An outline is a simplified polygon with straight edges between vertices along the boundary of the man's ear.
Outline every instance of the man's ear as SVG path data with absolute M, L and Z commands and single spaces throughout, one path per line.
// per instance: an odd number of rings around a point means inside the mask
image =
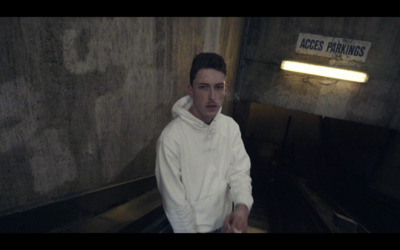
M 189 84 L 188 83 L 187 90 L 187 94 L 191 97 L 193 98 L 193 87 Z

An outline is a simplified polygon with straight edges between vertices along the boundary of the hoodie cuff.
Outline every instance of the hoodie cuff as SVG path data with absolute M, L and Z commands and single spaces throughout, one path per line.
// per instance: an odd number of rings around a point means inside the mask
M 252 206 L 254 202 L 253 198 L 250 194 L 250 196 L 246 196 L 240 197 L 234 201 L 234 207 L 239 204 L 243 204 L 247 206 L 250 212 L 252 207 Z

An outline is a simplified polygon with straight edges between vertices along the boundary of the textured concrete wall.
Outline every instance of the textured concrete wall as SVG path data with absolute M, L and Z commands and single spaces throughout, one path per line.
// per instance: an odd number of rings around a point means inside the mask
M 250 18 L 248 33 L 245 38 L 245 62 L 240 74 L 240 99 L 246 101 L 252 101 L 329 117 L 375 125 L 389 128 L 400 129 L 400 76 L 399 72 L 400 62 L 400 18 L 394 17 L 268 17 L 258 18 Z M 352 39 L 371 42 L 371 47 L 365 62 L 350 61 L 296 53 L 295 49 L 299 33 L 308 33 L 325 36 Z M 289 59 L 368 72 L 370 76 L 369 82 L 363 84 L 344 81 L 338 81 L 332 84 L 322 84 L 307 75 L 285 72 L 280 69 L 281 61 Z
M 162 129 L 172 117 L 170 111 L 174 102 L 186 92 L 186 87 L 189 82 L 189 67 L 194 54 L 204 51 L 213 51 L 223 55 L 229 64 L 227 81 L 232 87 L 224 106 L 223 112 L 229 115 L 232 111 L 232 91 L 234 87 L 244 24 L 244 18 L 199 18 L 145 17 L 113 18 L 109 17 L 39 18 L 32 17 L 16 18 L 2 17 L 0 24 L 0 215 L 48 203 L 114 184 L 154 174 L 155 143 Z

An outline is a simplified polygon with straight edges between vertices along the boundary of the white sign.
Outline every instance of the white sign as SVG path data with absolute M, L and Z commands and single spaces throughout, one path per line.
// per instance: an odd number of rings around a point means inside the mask
M 371 46 L 371 42 L 365 41 L 356 40 L 344 38 L 339 38 L 317 35 L 305 33 L 300 33 L 297 41 L 296 48 L 296 52 L 300 53 L 333 58 L 345 60 L 352 60 L 356 61 L 365 62 L 370 48 Z

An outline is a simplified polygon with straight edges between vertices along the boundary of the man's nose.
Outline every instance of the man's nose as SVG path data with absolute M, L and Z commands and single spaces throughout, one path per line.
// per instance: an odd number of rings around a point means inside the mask
M 209 95 L 209 99 L 214 100 L 215 98 L 215 90 L 212 88 L 210 88 Z

